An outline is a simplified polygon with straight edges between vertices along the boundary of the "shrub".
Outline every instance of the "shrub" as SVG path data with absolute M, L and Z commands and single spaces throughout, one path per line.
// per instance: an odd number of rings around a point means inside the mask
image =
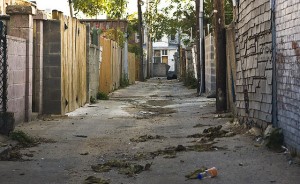
M 97 95 L 97 99 L 100 100 L 109 100 L 109 98 L 107 94 L 102 92 L 98 92 Z

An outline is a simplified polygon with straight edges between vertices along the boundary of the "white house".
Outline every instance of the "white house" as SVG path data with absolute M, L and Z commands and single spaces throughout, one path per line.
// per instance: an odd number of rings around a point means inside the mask
M 166 35 L 161 38 L 161 39 L 154 42 L 153 43 L 153 62 L 156 63 L 164 63 L 169 65 L 170 67 L 169 71 L 175 71 L 175 61 L 174 56 L 177 51 L 179 42 L 178 41 L 178 35 L 166 36 Z M 144 46 L 145 51 L 147 50 L 146 45 L 145 43 Z

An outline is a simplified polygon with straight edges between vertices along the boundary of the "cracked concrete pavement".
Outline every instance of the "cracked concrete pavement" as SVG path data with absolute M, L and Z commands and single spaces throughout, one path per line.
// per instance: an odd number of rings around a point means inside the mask
M 0 183 L 6 184 L 21 183 L 39 184 L 43 183 L 48 184 L 83 183 L 86 178 L 90 176 L 100 177 L 104 179 L 110 179 L 110 183 L 117 184 L 180 184 L 184 183 L 191 184 L 201 183 L 232 184 L 236 183 L 245 184 L 264 184 L 269 183 L 292 184 L 300 183 L 300 165 L 295 161 L 290 164 L 286 154 L 269 151 L 263 146 L 257 146 L 253 136 L 241 132 L 234 136 L 215 138 L 212 142 L 214 146 L 208 151 L 197 152 L 193 151 L 183 151 L 176 153 L 176 158 L 164 158 L 164 155 L 159 155 L 153 158 L 144 158 L 137 160 L 131 159 L 138 154 L 145 154 L 171 147 L 181 145 L 185 147 L 201 143 L 200 138 L 187 138 L 187 136 L 198 133 L 202 133 L 204 129 L 220 125 L 229 126 L 232 118 L 215 114 L 215 100 L 196 96 L 195 90 L 184 87 L 182 83 L 175 80 L 169 81 L 162 79 L 151 79 L 146 82 L 138 82 L 134 85 L 113 92 L 108 101 L 100 101 L 95 104 L 85 106 L 63 117 L 44 117 L 37 121 L 19 125 L 16 130 L 22 130 L 30 135 L 45 138 L 56 142 L 42 143 L 35 147 L 20 149 L 24 159 L 20 161 L 0 161 Z M 129 161 L 140 164 L 152 163 L 150 170 L 135 175 L 131 177 L 121 174 L 115 169 L 105 173 L 97 173 L 90 169 L 92 165 L 100 164 L 113 159 Z M 201 180 L 187 180 L 186 175 L 204 166 L 209 167 L 217 167 L 219 174 L 216 178 Z M 142 142 L 134 142 L 129 140 L 144 135 L 159 135 L 165 137 Z M 196 129 L 194 125 L 200 125 Z

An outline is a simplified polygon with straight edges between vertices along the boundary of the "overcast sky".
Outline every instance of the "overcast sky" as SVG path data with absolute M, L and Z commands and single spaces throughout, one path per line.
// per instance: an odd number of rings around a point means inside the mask
M 65 15 L 69 15 L 69 11 L 68 0 L 35 0 L 37 3 L 38 8 L 42 10 L 50 9 L 51 10 L 55 9 L 58 10 L 63 11 Z M 128 13 L 130 14 L 136 12 L 137 12 L 137 1 L 135 0 L 127 0 L 129 1 L 128 8 Z

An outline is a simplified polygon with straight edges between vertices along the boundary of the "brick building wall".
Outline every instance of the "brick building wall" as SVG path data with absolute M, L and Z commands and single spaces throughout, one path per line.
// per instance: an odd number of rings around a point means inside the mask
M 277 91 L 278 123 L 279 127 L 283 129 L 286 143 L 290 146 L 297 149 L 298 152 L 300 152 L 300 94 L 300 25 L 299 11 L 300 1 L 296 1 L 276 0 L 276 41 L 277 49 Z
M 238 5 L 237 12 L 237 31 L 236 36 L 237 40 L 237 54 L 236 95 L 237 114 L 241 121 L 247 122 L 250 125 L 257 125 L 265 128 L 269 122 L 270 124 L 272 120 L 272 71 L 271 52 L 272 46 L 271 21 L 271 13 L 270 0 L 241 0 Z
M 8 36 L 8 104 L 7 102 L 8 108 L 8 112 L 10 112 L 14 113 L 15 123 L 21 123 L 25 121 L 25 97 L 26 75 L 26 40 L 20 38 Z

